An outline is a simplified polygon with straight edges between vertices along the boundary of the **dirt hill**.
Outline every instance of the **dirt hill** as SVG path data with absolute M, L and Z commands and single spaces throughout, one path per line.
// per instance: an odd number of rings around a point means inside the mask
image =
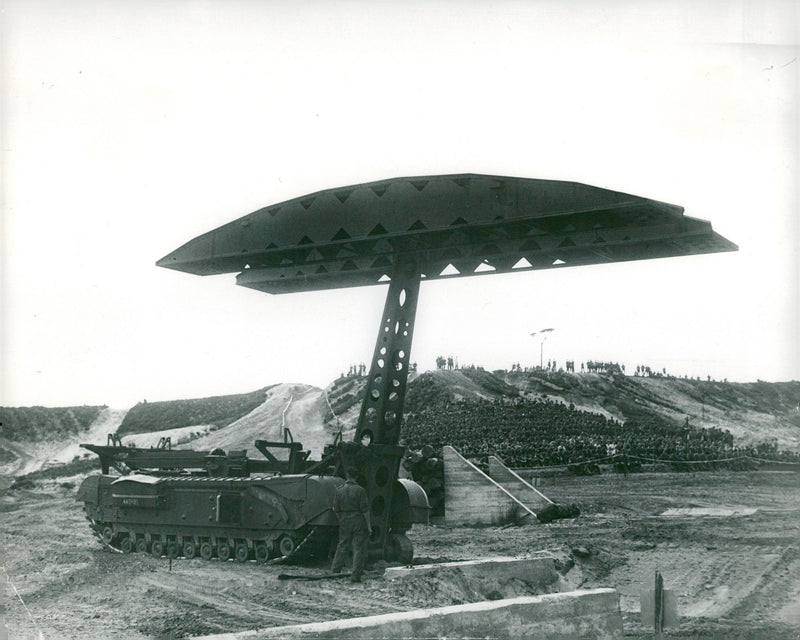
M 107 433 L 121 433 L 126 444 L 154 446 L 161 436 L 170 436 L 174 446 L 204 449 L 248 450 L 255 457 L 254 439 L 282 439 L 284 426 L 317 457 L 339 429 L 346 439 L 351 437 L 356 424 L 367 377 L 350 376 L 337 379 L 324 390 L 304 384 L 282 384 L 235 396 L 136 405 L 132 410 L 93 409 L 95 417 L 84 424 L 71 420 L 68 428 L 52 430 L 52 425 L 66 416 L 91 416 L 87 408 L 65 409 L 25 408 L 3 409 L 4 433 L 0 440 L 0 472 L 7 477 L 29 472 L 47 465 L 67 462 L 83 451 L 76 446 L 81 442 L 105 443 Z M 729 430 L 739 446 L 774 441 L 780 449 L 800 451 L 800 382 L 764 383 L 740 383 L 588 373 L 486 371 L 476 368 L 411 373 L 406 402 L 406 413 L 419 412 L 423 407 L 440 406 L 445 410 L 448 403 L 478 399 L 546 398 L 622 421 L 634 419 L 684 424 L 688 417 L 691 426 Z

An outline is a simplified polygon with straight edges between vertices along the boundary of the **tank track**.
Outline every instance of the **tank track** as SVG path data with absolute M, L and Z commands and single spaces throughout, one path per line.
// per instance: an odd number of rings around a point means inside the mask
M 98 522 L 86 515 L 92 533 L 105 548 L 115 553 L 147 552 L 154 556 L 167 558 L 196 557 L 206 560 L 218 560 L 222 561 L 235 560 L 240 562 L 255 561 L 261 564 L 270 564 L 286 562 L 290 564 L 303 564 L 328 562 L 335 538 L 331 539 L 329 533 L 323 527 L 307 527 L 289 536 L 285 535 L 274 542 L 273 549 L 266 555 L 259 555 L 257 551 L 258 545 L 264 545 L 264 540 L 237 539 L 233 548 L 228 547 L 227 555 L 220 552 L 220 545 L 213 546 L 210 554 L 201 552 L 202 544 L 194 544 L 194 553 L 187 555 L 186 546 L 170 535 L 155 531 L 147 532 L 151 542 L 142 533 L 137 536 L 136 542 L 126 543 L 125 539 L 130 539 L 127 533 L 116 532 L 113 524 Z M 236 551 L 241 542 L 247 549 L 247 554 Z M 161 543 L 160 548 L 153 545 L 156 541 Z M 283 538 L 288 538 L 292 543 L 285 542 Z

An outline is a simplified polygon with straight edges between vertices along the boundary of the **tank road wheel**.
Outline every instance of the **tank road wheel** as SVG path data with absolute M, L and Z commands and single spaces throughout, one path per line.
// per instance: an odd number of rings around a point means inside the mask
M 413 546 L 409 539 L 404 534 L 392 533 L 389 537 L 386 548 L 389 561 L 396 561 L 405 564 L 410 564 L 413 558 Z
M 121 540 L 120 546 L 121 550 L 125 553 L 130 553 L 134 551 L 134 542 L 130 537 L 126 537 Z
M 289 556 L 294 552 L 295 548 L 295 543 L 293 539 L 288 535 L 284 535 L 280 538 L 279 545 L 279 550 L 282 556 Z
M 256 543 L 254 547 L 256 561 L 260 564 L 265 563 L 269 558 L 269 550 L 265 543 Z
M 247 544 L 244 542 L 238 542 L 235 546 L 234 556 L 236 561 L 243 563 L 247 561 L 249 556 L 249 550 Z
M 197 553 L 197 547 L 193 541 L 189 540 L 189 541 L 184 542 L 182 551 L 184 556 L 188 559 L 191 559 L 195 557 Z
M 230 546 L 226 543 L 219 543 L 217 550 L 217 555 L 219 559 L 224 562 L 230 559 L 231 555 L 231 550 Z
M 107 526 L 102 529 L 101 534 L 101 539 L 105 544 L 110 545 L 114 537 L 114 533 L 112 527 Z
M 135 546 L 135 550 L 139 553 L 143 553 L 147 552 L 148 548 L 146 538 L 142 537 L 137 539 Z
M 164 551 L 164 543 L 160 540 L 154 540 L 151 544 L 151 553 L 154 557 L 159 558 L 163 555 Z
M 203 560 L 210 560 L 213 556 L 213 547 L 210 542 L 203 542 L 200 546 L 200 555 Z

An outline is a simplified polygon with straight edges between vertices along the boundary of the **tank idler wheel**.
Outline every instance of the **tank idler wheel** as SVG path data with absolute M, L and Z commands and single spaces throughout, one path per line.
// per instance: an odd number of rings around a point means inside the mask
M 254 547 L 256 561 L 260 564 L 265 563 L 269 558 L 269 550 L 266 544 L 262 543 L 256 543 Z
M 203 560 L 210 560 L 213 556 L 213 547 L 210 542 L 203 542 L 200 546 L 200 555 Z
M 183 545 L 183 550 L 182 550 L 184 558 L 190 559 L 195 557 L 197 553 L 197 547 L 193 541 L 186 541 Z
M 243 563 L 247 561 L 249 556 L 249 550 L 247 544 L 244 542 L 238 542 L 235 546 L 234 556 L 236 561 Z
M 289 556 L 294 552 L 295 548 L 295 543 L 293 539 L 288 535 L 283 535 L 279 542 L 279 550 L 282 556 Z
M 151 544 L 151 553 L 154 557 L 159 558 L 163 555 L 164 551 L 164 543 L 160 540 L 154 540 Z
M 134 551 L 134 542 L 130 537 L 126 537 L 121 540 L 120 546 L 121 550 L 125 553 L 130 553 Z
M 145 553 L 148 549 L 148 545 L 146 539 L 142 537 L 137 539 L 135 546 L 136 552 L 141 553 Z
M 413 546 L 409 539 L 404 534 L 392 533 L 389 537 L 386 548 L 388 560 L 400 562 L 404 564 L 410 564 L 413 558 Z
M 107 526 L 102 529 L 101 536 L 102 540 L 105 544 L 110 545 L 114 537 L 114 533 L 112 527 Z
M 217 550 L 217 555 L 220 560 L 224 562 L 230 559 L 231 555 L 231 550 L 230 546 L 226 543 L 220 543 Z

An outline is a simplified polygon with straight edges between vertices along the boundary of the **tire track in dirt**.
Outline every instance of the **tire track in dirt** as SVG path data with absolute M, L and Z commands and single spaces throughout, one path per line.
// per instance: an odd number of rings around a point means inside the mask
M 752 618 L 758 620 L 768 619 L 777 622 L 800 625 L 800 584 L 797 584 L 797 577 L 800 573 L 800 548 L 790 547 L 782 550 L 777 559 L 754 585 L 748 595 L 731 611 L 735 617 Z

